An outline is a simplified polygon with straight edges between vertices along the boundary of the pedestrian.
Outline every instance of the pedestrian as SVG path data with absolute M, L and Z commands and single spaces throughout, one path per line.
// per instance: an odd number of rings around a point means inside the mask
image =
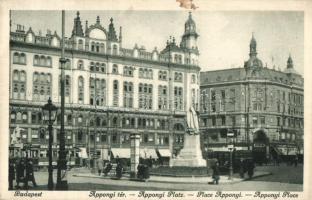
M 296 168 L 298 164 L 298 155 L 296 154 L 294 158 L 294 164 Z
M 251 179 L 254 173 L 254 171 L 255 165 L 253 160 L 251 158 L 248 162 L 247 168 L 248 174 L 249 179 Z
M 9 190 L 13 190 L 13 182 L 15 178 L 15 166 L 14 161 L 13 159 L 9 159 Z
M 240 159 L 239 168 L 239 173 L 241 178 L 243 179 L 244 177 L 245 170 L 244 159 L 242 158 Z
M 23 159 L 22 158 L 18 158 L 16 161 L 16 166 L 15 164 L 16 170 L 16 184 L 17 182 L 16 188 L 19 189 L 20 189 L 20 185 L 19 187 L 20 182 L 24 182 L 25 176 L 25 163 Z
M 217 184 L 218 186 L 220 177 L 219 165 L 219 162 L 217 161 L 213 167 L 212 166 L 213 172 L 212 176 L 213 180 L 213 184 Z
M 26 162 L 26 173 L 25 184 L 25 188 L 28 189 L 28 182 L 31 181 L 33 185 L 33 187 L 37 187 L 36 180 L 35 182 L 34 172 L 33 163 L 31 159 L 28 159 Z
M 104 167 L 104 164 L 102 159 L 100 158 L 98 158 L 97 161 L 98 175 L 100 176 L 103 171 Z
M 119 179 L 122 177 L 123 170 L 123 166 L 122 166 L 121 162 L 118 162 L 116 168 L 116 178 Z
M 110 171 L 112 169 L 112 165 L 110 161 L 107 162 L 109 163 L 107 163 L 105 168 L 104 169 L 104 175 L 107 176 L 107 175 Z

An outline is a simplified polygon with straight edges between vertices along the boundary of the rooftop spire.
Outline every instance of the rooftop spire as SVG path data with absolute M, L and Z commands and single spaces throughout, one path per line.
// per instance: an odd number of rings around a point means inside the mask
M 293 68 L 293 61 L 290 53 L 287 61 L 287 68 Z
M 252 37 L 250 43 L 250 54 L 249 52 L 250 57 L 255 56 L 253 57 L 257 56 L 257 52 L 256 47 L 257 49 L 257 44 L 254 36 L 254 32 L 252 32 Z
M 108 35 L 108 39 L 113 41 L 117 41 L 117 37 L 113 22 L 113 18 L 110 18 L 110 21 Z
M 75 19 L 74 20 L 74 26 L 72 32 L 72 36 L 78 36 L 82 37 L 84 36 L 83 29 L 81 23 L 80 18 L 79 14 L 80 15 L 79 11 L 77 11 L 76 15 L 77 15 Z
M 98 16 L 97 15 L 96 24 L 100 24 L 100 17 Z

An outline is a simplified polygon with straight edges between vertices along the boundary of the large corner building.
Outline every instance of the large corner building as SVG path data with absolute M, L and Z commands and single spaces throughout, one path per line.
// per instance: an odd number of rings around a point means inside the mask
M 282 71 L 264 66 L 262 62 L 257 56 L 257 44 L 253 35 L 250 44 L 249 60 L 244 62 L 244 67 L 202 72 L 200 77 L 201 99 L 200 103 L 201 109 L 201 126 L 203 146 L 203 150 L 222 151 L 227 151 L 227 132 L 235 132 L 234 142 L 236 150 L 251 150 L 263 146 L 267 146 L 267 154 L 270 147 L 277 149 L 283 154 L 294 155 L 294 152 L 303 152 L 303 147 L 304 85 L 304 81 L 302 76 L 296 72 L 291 55 L 285 63 L 285 69 Z
M 86 21 L 83 25 L 78 11 L 72 25 L 66 25 L 66 28 L 72 28 L 72 34 L 65 39 L 65 56 L 67 60 L 65 72 L 65 123 L 66 145 L 69 159 L 73 160 L 84 148 L 89 155 L 93 155 L 94 151 L 105 160 L 111 156 L 130 157 L 130 133 L 141 133 L 141 157 L 170 156 L 183 145 L 183 136 L 185 132 L 185 117 L 187 109 L 192 105 L 196 107 L 199 101 L 199 71 L 198 60 L 199 52 L 196 44 L 198 36 L 195 23 L 190 13 L 185 24 L 185 29 L 179 45 L 173 37 L 167 41 L 166 47 L 162 50 L 155 49 L 150 53 L 143 47 L 135 44 L 133 48 L 123 48 L 123 41 L 122 28 L 116 30 L 113 19 L 108 20 L 108 27 L 103 26 L 98 16 L 91 25 Z M 41 108 L 47 101 L 50 96 L 54 105 L 60 107 L 60 75 L 61 39 L 58 33 L 49 31 L 44 36 L 40 31 L 36 34 L 31 27 L 24 31 L 24 26 L 18 25 L 16 30 L 10 32 L 10 135 L 19 127 L 22 143 L 31 145 L 31 156 L 39 158 L 42 162 L 47 160 L 48 136 L 47 126 L 42 123 Z M 53 127 L 53 157 L 56 161 L 59 141 L 60 123 L 60 110 Z

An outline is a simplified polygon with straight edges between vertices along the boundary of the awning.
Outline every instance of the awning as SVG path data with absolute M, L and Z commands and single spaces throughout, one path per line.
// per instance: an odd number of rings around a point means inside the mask
M 130 148 L 112 148 L 111 151 L 115 159 L 118 155 L 119 158 L 130 158 Z
M 79 148 L 80 152 L 78 152 L 78 156 L 81 158 L 88 158 L 88 154 L 87 153 L 86 148 Z
M 163 157 L 171 157 L 171 153 L 169 149 L 158 149 L 159 154 Z
M 152 157 L 153 158 L 158 158 L 157 153 L 156 155 L 156 150 L 154 149 L 148 149 L 142 148 L 144 149 L 140 149 L 140 157 L 144 158 L 144 159 Z

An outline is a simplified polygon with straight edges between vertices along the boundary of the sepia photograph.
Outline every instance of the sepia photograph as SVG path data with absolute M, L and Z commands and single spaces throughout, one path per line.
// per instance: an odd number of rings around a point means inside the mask
M 112 199 L 117 198 L 150 199 L 245 198 L 287 198 L 298 199 L 298 193 L 304 192 L 304 176 L 308 175 L 306 171 L 305 126 L 305 66 L 305 28 L 306 16 L 304 10 L 201 10 L 196 1 L 190 1 L 190 8 L 183 7 L 186 1 L 176 2 L 177 10 L 106 9 L 102 6 L 95 9 L 9 9 L 7 19 L 8 27 L 2 31 L 8 32 L 7 77 L 7 117 L 7 131 L 2 133 L 7 142 L 5 155 L 1 154 L 1 160 L 6 160 L 8 166 L 3 174 L 7 175 L 7 191 L 15 198 L 52 198 L 50 191 L 83 191 L 88 192 L 79 198 L 91 198 Z

